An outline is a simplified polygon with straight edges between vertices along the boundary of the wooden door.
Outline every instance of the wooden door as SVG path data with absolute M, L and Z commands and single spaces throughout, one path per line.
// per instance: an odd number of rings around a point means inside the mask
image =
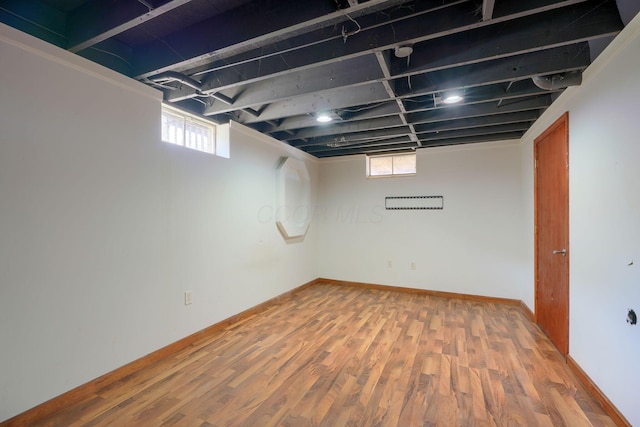
M 568 157 L 568 113 L 567 112 L 534 141 L 535 173 L 535 279 L 536 283 L 535 294 L 535 317 L 538 324 L 565 357 L 568 353 L 569 332 L 569 250 Z

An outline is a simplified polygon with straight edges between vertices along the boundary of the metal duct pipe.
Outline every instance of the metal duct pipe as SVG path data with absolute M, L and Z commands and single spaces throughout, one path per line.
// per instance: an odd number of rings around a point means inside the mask
M 582 72 L 567 72 L 546 76 L 533 76 L 532 79 L 533 83 L 538 87 L 544 90 L 554 90 L 563 89 L 571 86 L 580 85 L 582 82 Z

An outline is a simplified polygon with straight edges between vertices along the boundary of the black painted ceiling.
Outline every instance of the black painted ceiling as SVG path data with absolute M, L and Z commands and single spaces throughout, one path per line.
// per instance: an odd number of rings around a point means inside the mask
M 418 148 L 519 138 L 568 84 L 579 84 L 580 74 L 597 54 L 592 47 L 606 45 L 640 7 L 635 0 L 483 0 L 62 0 L 0 0 L 0 21 L 164 91 L 165 101 L 220 123 L 236 120 L 318 157 L 410 150 Z M 455 89 L 465 97 L 461 103 L 444 105 L 444 94 Z M 316 122 L 316 113 L 329 112 L 335 120 L 325 124 Z M 401 45 L 409 56 L 399 58 L 394 50 Z

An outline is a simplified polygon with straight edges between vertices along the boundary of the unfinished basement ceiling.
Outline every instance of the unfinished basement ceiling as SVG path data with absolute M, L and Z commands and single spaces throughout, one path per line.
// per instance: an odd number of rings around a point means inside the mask
M 580 84 L 581 74 L 601 48 L 609 42 L 640 9 L 638 0 L 589 0 L 585 1 L 519 0 L 303 0 L 0 0 L 0 21 L 164 91 L 165 102 L 221 123 L 235 120 L 318 157 L 383 153 L 429 147 L 519 138 L 568 85 Z M 454 104 L 444 104 L 445 94 L 456 91 L 464 100 Z M 318 113 L 329 113 L 334 120 L 322 124 L 316 120 Z

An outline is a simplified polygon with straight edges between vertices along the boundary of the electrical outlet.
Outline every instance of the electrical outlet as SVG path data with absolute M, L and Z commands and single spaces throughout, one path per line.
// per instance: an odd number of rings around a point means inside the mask
M 184 292 L 184 304 L 187 305 L 191 305 L 192 303 L 192 291 L 190 290 Z
M 392 261 L 390 260 L 388 260 L 388 268 L 392 268 Z
M 416 263 L 417 262 L 413 261 L 410 264 L 410 269 L 412 270 L 416 270 Z

